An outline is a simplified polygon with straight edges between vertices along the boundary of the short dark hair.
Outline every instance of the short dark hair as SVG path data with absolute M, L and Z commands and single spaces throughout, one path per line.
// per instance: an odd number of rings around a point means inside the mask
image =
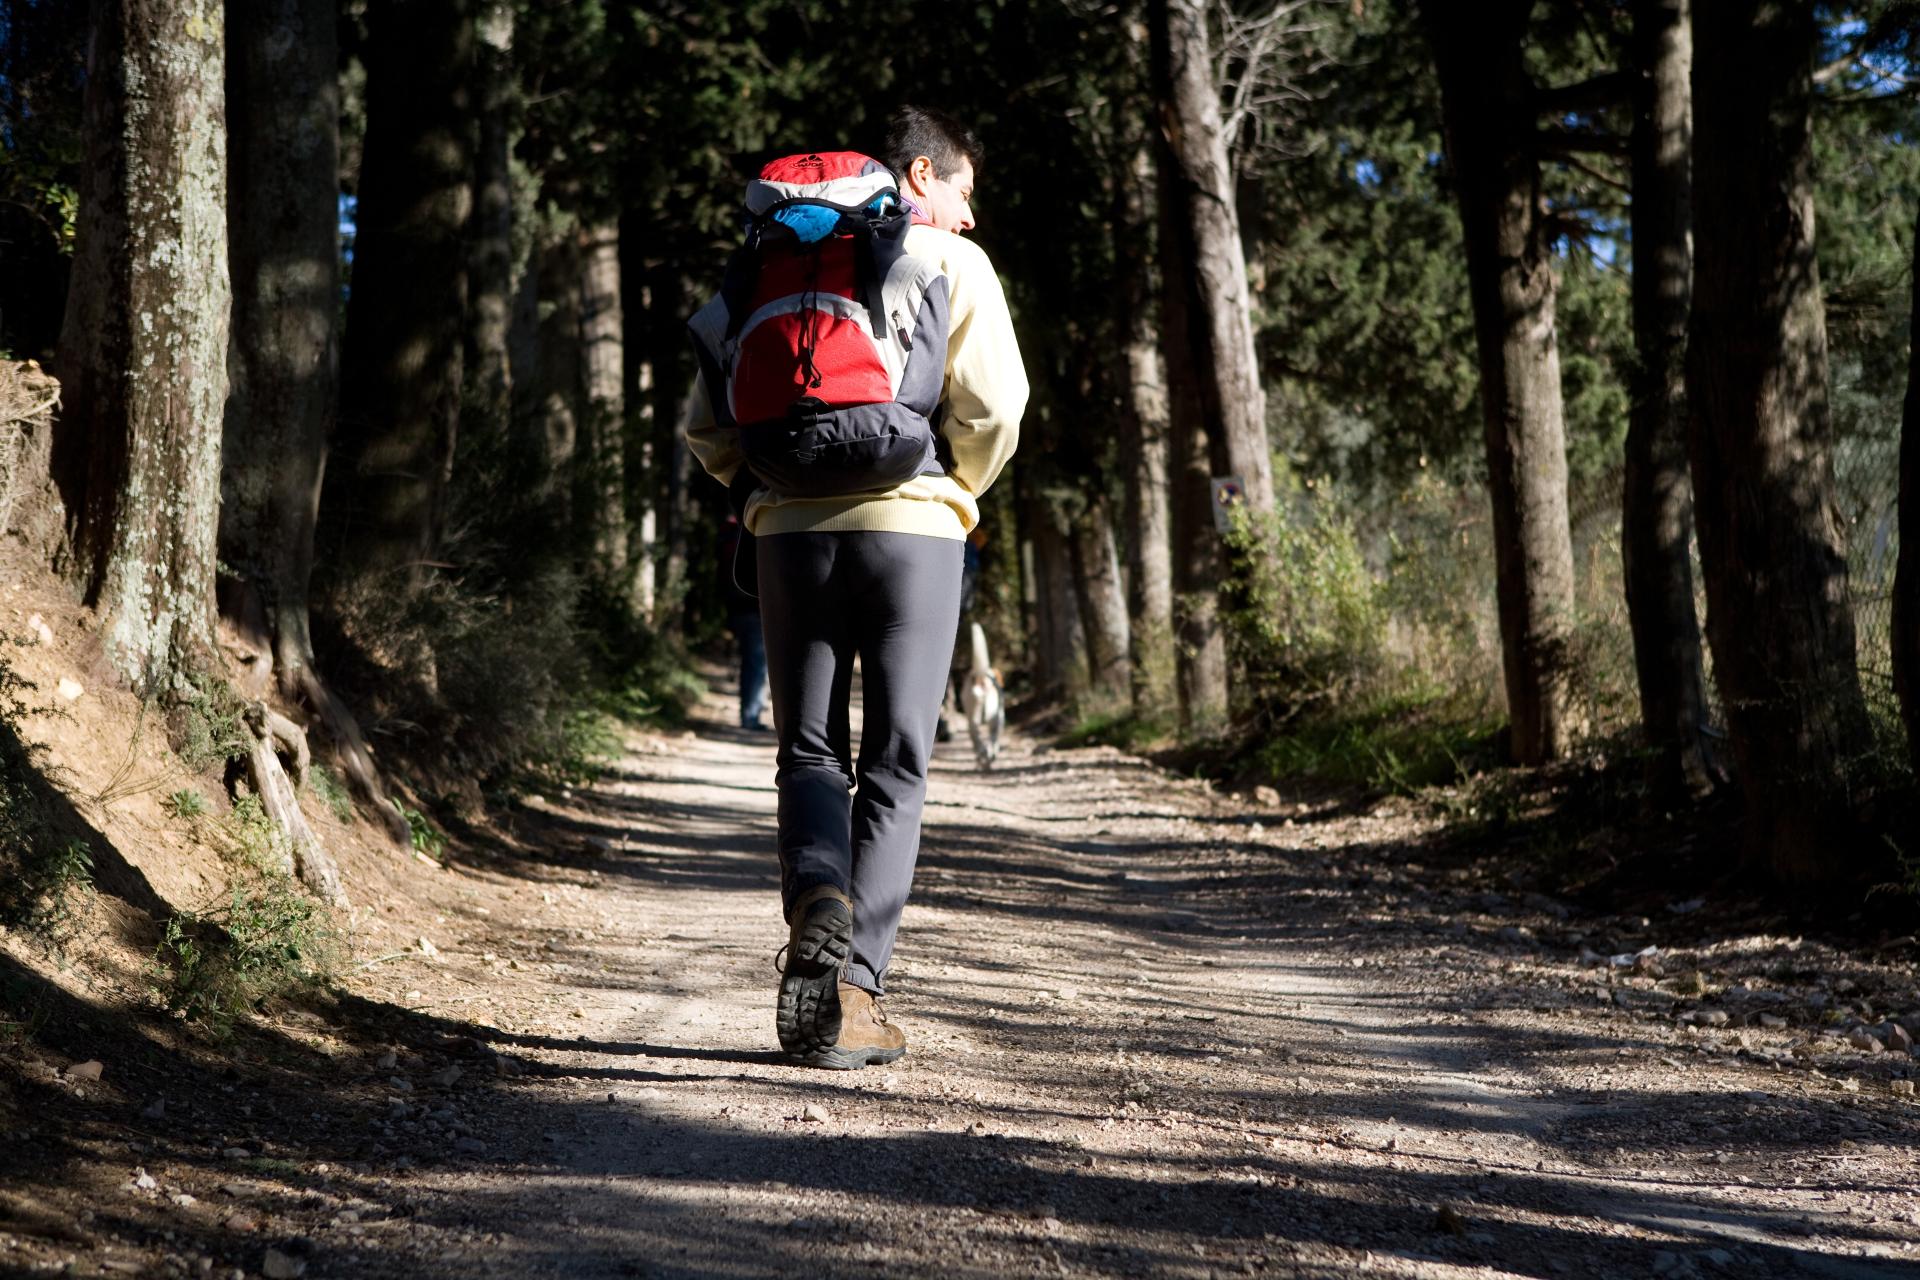
M 938 110 L 904 104 L 889 117 L 882 160 L 901 177 L 916 158 L 926 156 L 932 163 L 937 178 L 949 180 L 964 163 L 970 163 L 977 173 L 984 155 L 981 143 L 975 134 L 952 117 Z

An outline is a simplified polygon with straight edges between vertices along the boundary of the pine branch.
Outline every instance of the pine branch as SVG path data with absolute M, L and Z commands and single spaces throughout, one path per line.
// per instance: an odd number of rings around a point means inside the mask
M 1592 111 L 1625 104 L 1630 96 L 1633 80 L 1632 74 L 1624 70 L 1613 70 L 1576 83 L 1536 90 L 1534 97 L 1535 110 L 1540 114 L 1558 116 L 1568 113 Z
M 1625 156 L 1630 152 L 1630 141 L 1627 137 L 1598 130 L 1568 129 L 1555 128 L 1537 130 L 1532 143 L 1538 151 L 1546 155 L 1564 157 L 1582 153 Z

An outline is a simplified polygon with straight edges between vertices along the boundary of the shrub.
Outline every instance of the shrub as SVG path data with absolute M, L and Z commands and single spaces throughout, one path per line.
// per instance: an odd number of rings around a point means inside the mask
M 439 859 L 445 848 L 445 837 L 420 810 L 409 807 L 397 797 L 391 797 L 391 802 L 409 827 L 411 847 L 417 852 L 431 858 Z
M 208 811 L 206 801 L 199 791 L 192 789 L 180 789 L 167 796 L 162 803 L 174 817 L 189 820 L 202 816 Z
M 231 686 L 217 677 L 199 674 L 191 677 L 188 686 L 171 710 L 169 719 L 182 763 L 190 772 L 199 773 L 243 757 L 248 749 L 248 738 L 244 718 L 247 705 Z
M 1305 494 L 1292 511 L 1281 509 L 1267 516 L 1239 513 L 1227 538 L 1233 576 L 1227 620 L 1230 639 L 1246 679 L 1243 709 L 1265 723 L 1285 723 L 1307 708 L 1341 701 L 1379 673 L 1386 623 L 1381 588 L 1366 563 L 1355 528 L 1333 501 Z
M 305 894 L 291 877 L 278 872 L 246 875 L 231 885 L 219 905 L 204 912 L 183 912 L 170 919 L 155 953 L 152 972 L 157 984 L 156 993 L 170 1011 L 223 1032 L 271 998 L 324 982 L 336 967 L 342 944 L 326 907 Z

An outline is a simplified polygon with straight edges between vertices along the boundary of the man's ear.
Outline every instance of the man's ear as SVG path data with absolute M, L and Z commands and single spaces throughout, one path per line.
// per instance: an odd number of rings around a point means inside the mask
M 905 174 L 909 187 L 917 194 L 926 194 L 930 189 L 930 182 L 934 176 L 933 165 L 930 158 L 923 155 L 915 158 L 909 165 Z

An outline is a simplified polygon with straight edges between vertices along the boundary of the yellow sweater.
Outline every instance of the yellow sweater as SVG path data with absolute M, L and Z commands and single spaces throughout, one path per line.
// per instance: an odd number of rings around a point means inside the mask
M 979 522 L 977 499 L 996 478 L 1017 447 L 1019 423 L 1030 391 L 1001 284 L 985 252 L 967 238 L 926 225 L 916 225 L 906 234 L 906 251 L 939 263 L 948 281 L 950 324 L 941 431 L 952 461 L 947 474 L 920 476 L 890 490 L 828 499 L 781 497 L 762 487 L 750 497 L 744 515 L 746 527 L 756 535 L 814 531 L 889 531 L 962 539 Z M 703 384 L 686 435 L 691 450 L 706 471 L 723 484 L 730 484 L 743 463 L 737 429 L 718 426 Z

